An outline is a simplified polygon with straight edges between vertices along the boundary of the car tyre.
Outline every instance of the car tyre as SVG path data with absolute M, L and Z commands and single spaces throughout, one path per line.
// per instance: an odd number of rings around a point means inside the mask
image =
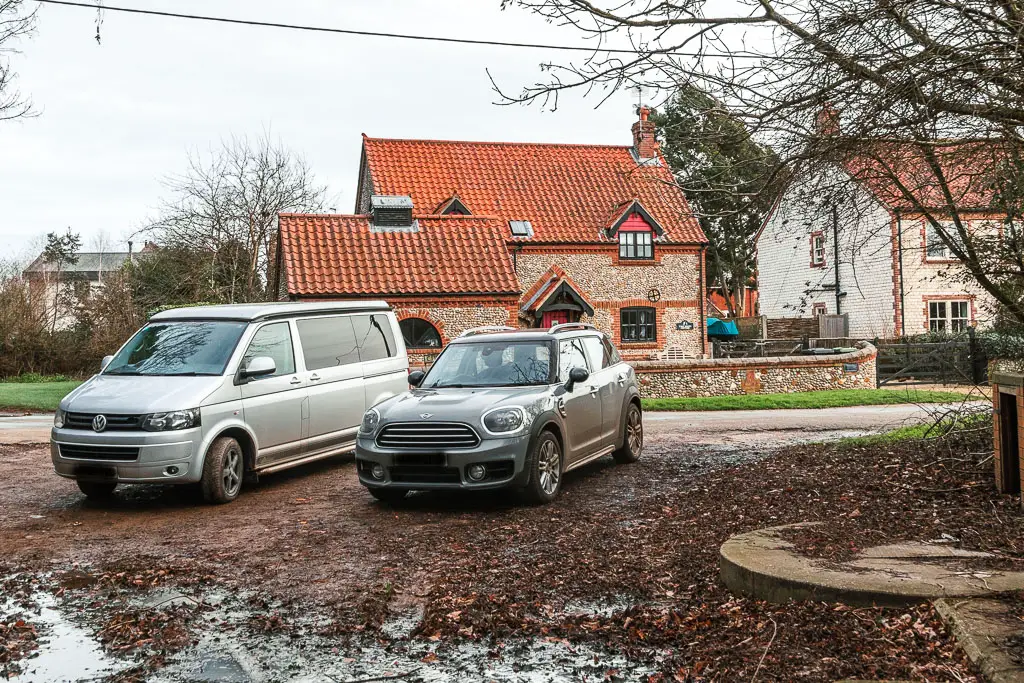
M 240 493 L 245 472 L 244 461 L 244 454 L 238 442 L 234 438 L 222 437 L 214 441 L 206 455 L 200 484 L 204 498 L 208 503 L 219 504 L 229 503 L 236 499 Z
M 117 485 L 117 482 L 87 481 L 78 480 L 77 483 L 79 489 L 87 498 L 97 500 L 105 500 L 111 497 Z
M 642 411 L 636 403 L 631 403 L 627 409 L 623 427 L 623 437 L 622 446 L 612 454 L 618 464 L 626 464 L 636 462 L 640 458 L 643 447 L 643 428 Z
M 523 492 L 527 501 L 534 504 L 548 504 L 556 498 L 561 488 L 563 473 L 563 458 L 561 445 L 558 439 L 551 431 L 545 430 L 539 436 L 527 455 L 525 466 L 529 474 L 529 478 Z
M 407 498 L 408 491 L 404 490 L 379 487 L 368 488 L 371 495 L 377 500 L 390 505 L 398 505 Z

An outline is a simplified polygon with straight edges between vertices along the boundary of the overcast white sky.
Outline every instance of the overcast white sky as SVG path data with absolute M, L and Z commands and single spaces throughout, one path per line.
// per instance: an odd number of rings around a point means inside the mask
M 595 111 L 596 98 L 566 97 L 554 113 L 536 107 L 496 106 L 485 68 L 513 92 L 541 77 L 538 64 L 550 60 L 565 62 L 567 53 L 401 41 L 215 24 L 105 12 L 101 46 L 95 42 L 94 10 L 47 5 L 41 8 L 38 29 L 14 59 L 21 90 L 32 98 L 40 116 L 0 126 L 0 258 L 22 255 L 33 248 L 41 234 L 70 227 L 83 235 L 85 247 L 102 230 L 117 242 L 144 224 L 164 194 L 160 179 L 183 170 L 188 150 L 205 150 L 227 136 L 270 134 L 306 157 L 319 179 L 328 185 L 340 212 L 353 209 L 361 133 L 389 137 L 629 144 L 636 94 L 623 93 Z M 120 5 L 251 19 L 405 33 L 578 44 L 582 38 L 572 30 L 551 25 L 517 8 L 502 12 L 497 0 L 121 0 Z

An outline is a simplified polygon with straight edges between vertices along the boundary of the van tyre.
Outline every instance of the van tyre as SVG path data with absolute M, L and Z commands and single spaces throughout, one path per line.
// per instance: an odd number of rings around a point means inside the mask
M 555 499 L 560 491 L 563 474 L 563 456 L 561 446 L 556 436 L 550 431 L 544 430 L 539 436 L 527 455 L 525 466 L 529 474 L 529 478 L 523 492 L 527 501 L 534 504 L 544 504 L 549 503 Z
M 371 495 L 378 500 L 389 505 L 398 505 L 407 498 L 408 491 L 404 490 L 378 487 L 368 489 Z
M 640 407 L 632 401 L 627 409 L 623 427 L 623 437 L 622 446 L 612 454 L 618 464 L 626 464 L 636 462 L 640 457 L 642 452 L 644 439 L 642 413 Z
M 200 484 L 204 498 L 208 503 L 219 504 L 229 503 L 237 498 L 240 492 L 245 472 L 244 461 L 244 454 L 238 442 L 234 438 L 222 437 L 215 440 L 206 455 Z
M 117 482 L 108 482 L 86 481 L 78 480 L 77 483 L 79 489 L 87 498 L 97 500 L 105 500 L 111 498 L 113 492 L 117 486 Z

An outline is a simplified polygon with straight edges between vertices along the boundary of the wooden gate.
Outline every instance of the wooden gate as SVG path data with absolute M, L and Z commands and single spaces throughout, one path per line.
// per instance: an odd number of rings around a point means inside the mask
M 875 341 L 878 350 L 877 363 L 877 381 L 879 386 L 895 381 L 903 383 L 981 384 L 987 381 L 987 360 L 974 335 L 974 329 L 949 339 L 931 341 L 914 341 L 906 339 Z
M 849 319 L 847 314 L 835 315 L 837 314 L 822 314 L 818 316 L 819 330 L 818 337 L 830 339 L 839 338 L 845 338 L 849 336 Z

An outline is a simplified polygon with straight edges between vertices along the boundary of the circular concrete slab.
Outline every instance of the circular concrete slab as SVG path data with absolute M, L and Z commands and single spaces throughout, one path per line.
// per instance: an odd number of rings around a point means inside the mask
M 818 524 L 805 523 L 758 530 L 732 537 L 720 548 L 720 571 L 723 582 L 735 592 L 771 602 L 782 603 L 792 600 L 809 600 L 835 602 L 856 606 L 900 606 L 946 597 L 975 597 L 1003 591 L 1024 590 L 1024 572 L 1012 572 L 970 567 L 972 560 L 992 558 L 991 554 L 966 551 L 939 544 L 908 543 L 868 548 L 851 561 L 838 565 L 795 553 L 793 544 L 781 538 L 778 531 Z

